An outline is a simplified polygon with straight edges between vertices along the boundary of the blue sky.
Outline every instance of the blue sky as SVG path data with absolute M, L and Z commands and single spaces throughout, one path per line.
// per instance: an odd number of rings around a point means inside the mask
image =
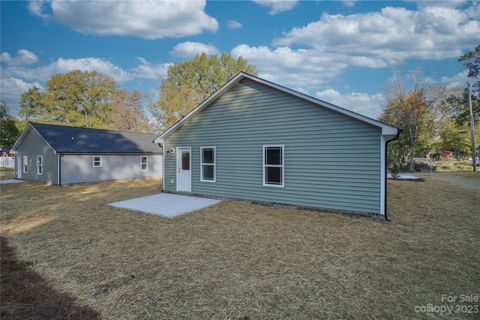
M 466 73 L 456 58 L 479 43 L 480 27 L 480 7 L 478 3 L 464 1 L 450 2 L 314 1 L 306 2 L 294 1 L 257 0 L 253 1 L 127 1 L 33 1 L 29 2 L 1 1 L 1 97 L 16 113 L 20 94 L 33 85 L 43 87 L 52 74 L 76 69 L 95 70 L 108 74 L 118 81 L 120 87 L 141 90 L 147 102 L 158 98 L 158 88 L 170 64 L 191 58 L 195 53 L 205 52 L 210 53 L 229 52 L 236 56 L 243 56 L 256 66 L 259 76 L 372 117 L 378 116 L 384 104 L 386 83 L 399 62 L 403 64 L 404 72 L 421 72 L 430 84 L 452 86 L 463 85 L 466 80 Z

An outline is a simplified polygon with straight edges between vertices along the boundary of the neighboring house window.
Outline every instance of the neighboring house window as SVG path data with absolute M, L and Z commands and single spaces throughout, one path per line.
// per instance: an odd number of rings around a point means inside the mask
M 93 156 L 93 167 L 101 167 L 102 165 L 102 157 L 100 156 Z
M 24 155 L 23 158 L 23 173 L 28 173 L 28 156 Z
M 141 159 L 141 171 L 147 171 L 148 169 L 148 157 L 146 156 L 142 156 Z
M 263 186 L 269 186 L 284 187 L 284 145 L 264 145 L 263 148 Z
M 43 173 L 43 157 L 41 156 L 37 156 L 36 161 L 37 176 L 38 175 L 42 175 Z
M 200 147 L 201 153 L 201 181 L 208 182 L 216 182 L 216 147 Z

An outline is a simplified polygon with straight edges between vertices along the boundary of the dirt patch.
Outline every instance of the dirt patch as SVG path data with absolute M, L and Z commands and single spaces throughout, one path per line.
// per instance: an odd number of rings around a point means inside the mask
M 246 202 L 224 201 L 214 206 L 171 219 L 110 207 L 107 203 L 153 194 L 159 191 L 159 181 L 141 181 L 64 187 L 46 186 L 29 183 L 5 186 L 1 196 L 1 224 L 12 224 L 23 219 L 55 215 L 55 219 L 6 236 L 22 261 L 31 261 L 30 269 L 45 278 L 53 289 L 75 296 L 77 304 L 96 310 L 104 319 L 223 319 L 227 318 L 262 319 L 379 319 L 438 318 L 438 314 L 416 313 L 415 307 L 429 304 L 442 305 L 441 294 L 479 294 L 480 280 L 478 246 L 480 238 L 479 192 L 426 177 L 424 183 L 389 181 L 389 212 L 392 223 L 387 223 L 315 211 L 257 205 Z M 479 314 L 459 314 L 460 318 L 475 319 Z

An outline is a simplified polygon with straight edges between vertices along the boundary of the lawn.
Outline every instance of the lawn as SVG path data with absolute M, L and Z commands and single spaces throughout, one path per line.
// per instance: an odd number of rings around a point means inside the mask
M 418 308 L 427 304 L 454 306 L 459 303 L 442 302 L 442 295 L 480 294 L 480 217 L 478 210 L 480 190 L 447 180 L 427 178 L 422 182 L 389 181 L 389 210 L 392 223 L 314 211 L 262 206 L 245 202 L 224 201 L 212 207 L 172 219 L 111 207 L 105 203 L 156 193 L 161 188 L 158 181 L 113 182 L 65 187 L 45 186 L 29 183 L 1 186 L 2 270 L 2 318 L 42 318 L 101 319 L 311 319 L 379 319 L 438 318 L 438 314 L 417 313 Z M 479 314 L 462 313 L 444 318 L 478 319 Z M 464 179 L 479 181 L 480 175 L 464 173 Z
M 0 180 L 9 179 L 13 179 L 15 175 L 14 173 L 14 169 L 13 168 L 9 168 L 1 167 L 0 170 Z

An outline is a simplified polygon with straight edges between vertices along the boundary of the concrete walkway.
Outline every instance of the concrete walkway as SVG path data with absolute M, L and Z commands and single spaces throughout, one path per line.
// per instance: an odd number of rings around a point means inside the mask
M 220 202 L 218 200 L 196 197 L 164 193 L 160 193 L 160 194 L 118 202 L 110 203 L 111 206 L 140 211 L 152 214 L 160 215 L 166 217 L 174 217 L 185 213 L 202 209 Z
M 399 180 L 422 180 L 421 178 L 412 174 L 406 173 L 400 173 L 398 178 L 396 179 Z M 389 179 L 393 179 L 391 173 L 387 173 L 388 180 Z
M 0 184 L 10 184 L 21 183 L 26 182 L 22 180 L 12 179 L 7 179 L 5 180 L 0 180 Z

